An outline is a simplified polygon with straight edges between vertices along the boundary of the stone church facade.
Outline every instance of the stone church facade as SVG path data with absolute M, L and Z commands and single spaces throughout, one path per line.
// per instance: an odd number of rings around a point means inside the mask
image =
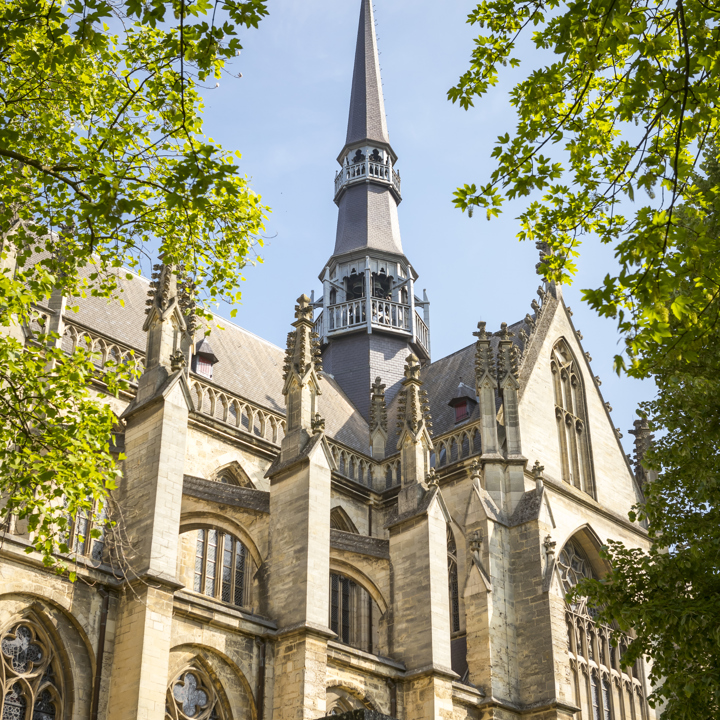
M 541 284 L 525 318 L 492 331 L 483 323 L 468 329 L 467 346 L 446 358 L 431 360 L 429 304 L 413 287 L 418 275 L 402 249 L 397 210 L 402 191 L 385 119 L 371 2 L 362 0 L 347 136 L 334 185 L 339 215 L 335 247 L 320 275 L 322 297 L 299 297 L 284 350 L 224 320 L 205 337 L 194 331 L 190 311 L 173 268 L 158 265 L 152 284 L 137 276 L 121 280 L 124 306 L 91 298 L 80 301 L 78 312 L 66 312 L 64 298 L 55 296 L 43 311 L 68 352 L 88 342 L 97 353 L 99 395 L 104 362 L 126 359 L 139 364 L 140 378 L 121 398 L 107 398 L 118 417 L 115 451 L 124 453 L 124 479 L 116 495 L 129 569 L 123 576 L 111 562 L 110 538 L 90 539 L 87 519 L 75 518 L 70 542 L 80 581 L 71 583 L 43 568 L 19 526 L 0 547 L 0 681 L 3 720 L 302 720 L 362 710 L 404 720 L 511 720 L 652 720 L 645 666 L 622 668 L 619 662 L 628 638 L 596 623 L 586 606 L 566 604 L 565 592 L 584 576 L 601 576 L 608 570 L 598 551 L 609 538 L 647 548 L 646 529 L 627 520 L 630 506 L 642 499 L 643 470 L 629 465 L 559 286 Z

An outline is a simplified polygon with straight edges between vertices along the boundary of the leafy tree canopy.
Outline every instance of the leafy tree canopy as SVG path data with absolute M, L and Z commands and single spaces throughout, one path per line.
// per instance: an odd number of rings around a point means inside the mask
M 718 239 L 697 222 L 690 231 L 676 209 L 684 201 L 697 219 L 715 202 L 716 190 L 702 192 L 695 179 L 698 161 L 720 128 L 717 81 L 720 65 L 720 25 L 717 7 L 702 0 L 582 0 L 575 2 L 547 1 L 485 0 L 470 15 L 467 22 L 480 26 L 469 68 L 447 95 L 467 110 L 497 82 L 502 65 L 519 66 L 516 49 L 519 38 L 530 31 L 536 57 L 554 56 L 553 62 L 535 67 L 510 92 L 518 119 L 516 130 L 498 138 L 493 154 L 497 164 L 485 185 L 466 184 L 455 193 L 455 205 L 465 211 L 484 207 L 489 218 L 500 213 L 505 200 L 539 194 L 521 215 L 521 238 L 549 243 L 552 253 L 542 265 L 549 280 L 570 282 L 575 272 L 580 242 L 586 235 L 614 246 L 620 270 L 607 275 L 601 288 L 583 291 L 584 297 L 601 315 L 615 318 L 626 341 L 626 353 L 616 356 L 616 366 L 642 378 L 652 372 L 658 347 L 690 360 L 697 358 L 695 343 L 716 320 L 708 314 L 720 288 L 720 263 L 706 263 L 700 273 L 692 266 L 695 257 L 717 257 Z M 678 279 L 693 277 L 677 294 Z
M 645 501 L 634 509 L 630 519 L 645 521 L 654 544 L 649 553 L 611 541 L 604 552 L 614 568 L 605 580 L 584 580 L 575 591 L 601 610 L 598 618 L 636 636 L 622 662 L 629 666 L 640 654 L 651 658 L 652 703 L 664 704 L 663 720 L 709 720 L 720 716 L 720 383 L 720 159 L 717 79 L 720 66 L 720 15 L 716 5 L 699 0 L 582 0 L 578 2 L 492 0 L 478 4 L 467 20 L 481 28 L 468 69 L 448 96 L 467 110 L 497 82 L 502 65 L 517 66 L 517 38 L 528 32 L 537 51 L 530 58 L 552 58 L 548 64 L 538 63 L 510 94 L 519 119 L 514 133 L 499 138 L 493 152 L 496 167 L 484 185 L 466 185 L 455 192 L 455 205 L 464 211 L 485 208 L 488 219 L 500 212 L 507 199 L 529 197 L 527 208 L 521 215 L 521 238 L 548 244 L 551 250 L 541 268 L 550 281 L 571 282 L 582 239 L 595 238 L 614 247 L 619 270 L 607 275 L 601 287 L 583 291 L 584 299 L 600 314 L 617 320 L 626 351 L 615 359 L 616 368 L 638 377 L 654 377 L 659 395 L 640 409 L 660 438 L 642 463 L 658 477 L 644 486 Z
M 122 266 L 136 267 L 143 255 L 158 253 L 208 300 L 238 300 L 242 270 L 263 228 L 265 208 L 240 172 L 232 154 L 203 135 L 201 87 L 218 82 L 227 61 L 240 53 L 239 28 L 255 27 L 267 12 L 265 0 L 0 0 L 0 287 L 0 493 L 6 497 L 0 521 L 27 522 L 35 547 L 50 565 L 57 550 L 66 551 L 67 519 L 101 504 L 118 476 L 109 443 L 115 418 L 108 407 L 95 401 L 88 384 L 96 375 L 90 353 L 80 348 L 70 358 L 60 351 L 58 337 L 38 327 L 39 308 L 46 308 L 53 289 L 71 299 L 89 294 L 116 297 Z M 128 371 L 119 365 L 102 378 L 112 393 L 128 381 Z

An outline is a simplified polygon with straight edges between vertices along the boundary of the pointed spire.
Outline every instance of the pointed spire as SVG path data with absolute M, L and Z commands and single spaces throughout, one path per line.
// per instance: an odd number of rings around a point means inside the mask
M 346 141 L 346 145 L 367 140 L 371 141 L 389 143 L 381 79 L 373 10 L 371 0 L 361 0 L 361 6 L 351 96 Z
M 286 398 L 287 416 L 287 431 L 281 445 L 281 456 L 283 462 L 295 456 L 302 451 L 311 435 L 322 432 L 324 428 L 324 421 L 317 411 L 317 397 L 321 394 L 319 373 L 322 369 L 318 336 L 314 331 L 313 310 L 310 298 L 303 294 L 298 300 L 295 309 L 296 322 L 292 323 L 294 330 L 288 333 L 284 370 L 284 381 L 283 394 Z
M 335 201 L 339 208 L 337 231 L 334 255 L 338 256 L 362 248 L 378 250 L 403 255 L 397 212 L 397 207 L 401 200 L 400 177 L 395 167 L 397 157 L 390 145 L 383 98 L 373 12 L 371 0 L 361 0 L 360 16 L 346 142 L 337 159 L 341 167 L 335 178 Z
M 398 438 L 397 447 L 400 452 L 401 474 L 401 491 L 398 497 L 398 513 L 403 514 L 417 508 L 427 486 L 426 477 L 430 468 L 430 453 L 433 447 L 430 432 L 432 426 L 427 393 L 423 388 L 420 375 L 421 367 L 418 359 L 413 353 L 406 358 L 405 377 L 402 383 L 402 389 L 398 395 Z
M 634 429 L 629 430 L 629 433 L 635 436 L 634 447 L 634 465 L 635 477 L 642 487 L 646 482 L 654 480 L 657 476 L 657 472 L 646 470 L 643 464 L 645 456 L 652 446 L 655 435 L 651 431 L 646 416 L 634 421 Z

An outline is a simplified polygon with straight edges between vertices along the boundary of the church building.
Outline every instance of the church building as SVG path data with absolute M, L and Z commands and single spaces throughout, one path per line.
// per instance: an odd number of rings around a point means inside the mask
M 338 161 L 334 192 L 338 213 L 336 240 L 319 275 L 322 293 L 301 294 L 319 285 L 308 277 L 294 309 L 287 308 L 287 348 L 280 348 L 223 319 L 206 336 L 196 324 L 181 281 L 172 266 L 156 265 L 154 279 L 119 276 L 124 305 L 88 296 L 74 313 L 61 296 L 40 309 L 61 336 L 64 350 L 92 346 L 97 358 L 97 392 L 118 416 L 113 449 L 124 456 L 122 482 L 113 494 L 116 534 L 91 539 L 89 518 L 73 518 L 70 562 L 79 575 L 74 584 L 41 565 L 20 522 L 5 536 L 0 549 L 0 720 L 311 720 L 328 716 L 413 720 L 654 720 L 644 661 L 624 669 L 620 662 L 630 639 L 618 630 L 599 624 L 585 603 L 566 603 L 566 593 L 583 577 L 601 577 L 609 570 L 599 551 L 609 538 L 648 549 L 647 529 L 627 519 L 647 480 L 640 462 L 646 437 L 638 426 L 635 467 L 626 455 L 559 286 L 543 281 L 528 290 L 528 314 L 500 327 L 468 327 L 456 353 L 433 359 L 429 299 L 418 294 L 411 247 L 402 244 L 397 210 L 402 198 L 397 156 L 387 129 L 371 0 L 361 0 L 347 133 Z M 138 380 L 118 398 L 103 394 L 102 366 L 109 361 L 137 363 Z

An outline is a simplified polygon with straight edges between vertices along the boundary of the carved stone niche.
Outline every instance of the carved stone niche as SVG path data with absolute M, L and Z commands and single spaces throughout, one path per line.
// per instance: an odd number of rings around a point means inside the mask
M 325 717 L 331 717 L 337 720 L 396 720 L 396 719 L 372 710 L 364 709 L 358 709 L 337 715 L 327 716 Z

